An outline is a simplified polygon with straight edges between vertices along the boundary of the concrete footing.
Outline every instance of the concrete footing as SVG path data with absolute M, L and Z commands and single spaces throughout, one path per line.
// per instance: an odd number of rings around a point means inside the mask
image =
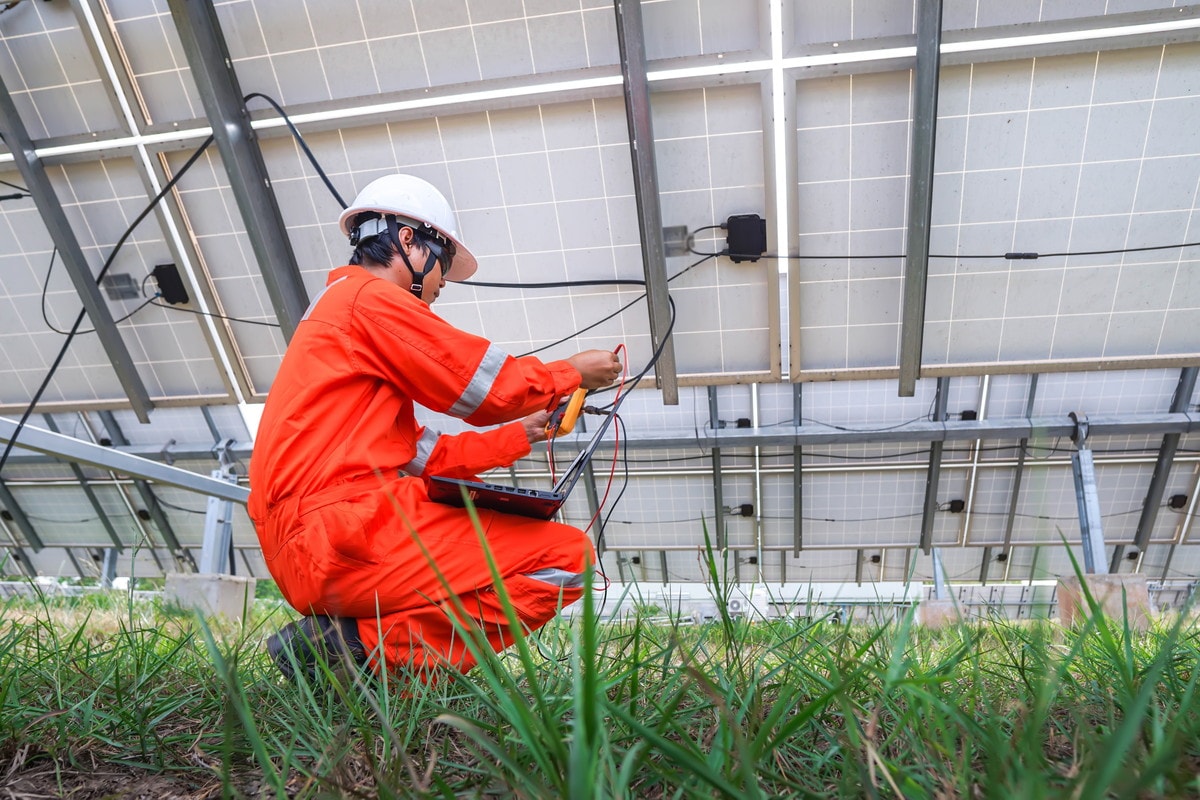
M 166 578 L 164 600 L 185 609 L 194 610 L 207 617 L 222 616 L 232 620 L 247 618 L 252 610 L 255 593 L 256 580 L 252 578 L 220 574 L 169 573 Z
M 1095 574 L 1084 576 L 1088 591 L 1097 603 L 1102 613 L 1119 626 L 1123 625 L 1127 613 L 1131 630 L 1144 631 L 1149 627 L 1151 610 L 1146 576 L 1131 574 Z M 1067 627 L 1087 622 L 1091 615 L 1091 610 L 1082 590 L 1080 577 L 1071 577 L 1058 580 L 1058 601 L 1060 621 Z
M 932 629 L 938 629 L 957 624 L 963 620 L 966 610 L 953 600 L 949 599 L 931 599 L 924 600 L 918 604 L 916 611 L 916 620 L 920 625 Z

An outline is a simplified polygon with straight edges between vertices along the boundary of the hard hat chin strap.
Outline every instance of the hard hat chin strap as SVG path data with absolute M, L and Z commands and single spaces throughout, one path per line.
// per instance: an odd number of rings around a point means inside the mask
M 397 251 L 412 275 L 412 282 L 409 289 L 411 293 L 420 299 L 423 293 L 423 282 L 425 278 L 434 268 L 438 262 L 437 254 L 428 247 L 428 256 L 422 271 L 418 273 L 410 261 L 400 241 L 399 232 L 400 227 L 395 216 L 390 214 L 385 217 L 387 222 L 388 232 Z

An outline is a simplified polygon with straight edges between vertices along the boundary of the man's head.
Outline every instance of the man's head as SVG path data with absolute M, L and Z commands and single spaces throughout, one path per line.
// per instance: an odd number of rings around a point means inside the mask
M 477 269 L 477 260 L 458 238 L 457 219 L 447 200 L 434 186 L 415 176 L 399 174 L 380 178 L 367 185 L 341 215 L 339 225 L 355 250 L 350 263 L 373 267 L 406 271 L 409 291 L 426 302 L 431 302 L 443 280 L 462 281 L 470 277 Z

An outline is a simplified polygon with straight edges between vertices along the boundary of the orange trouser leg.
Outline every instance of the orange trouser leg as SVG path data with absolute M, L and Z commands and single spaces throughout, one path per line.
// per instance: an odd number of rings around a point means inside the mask
M 466 510 L 429 501 L 418 481 L 407 479 L 388 488 L 394 495 L 379 493 L 321 507 L 300 517 L 297 523 L 283 518 L 271 537 L 286 540 L 276 553 L 263 552 L 285 598 L 302 613 L 365 618 L 418 608 L 455 596 L 462 596 L 494 583 L 490 560 L 499 576 L 528 574 L 552 567 L 579 574 L 592 559 L 591 543 L 579 529 L 557 523 L 481 509 L 478 515 L 486 547 Z
M 460 597 L 461 611 L 450 601 L 359 621 L 360 637 L 368 651 L 382 655 L 387 668 L 407 671 L 428 680 L 434 677 L 436 668 L 450 668 L 464 673 L 476 665 L 478 658 L 468 644 L 467 637 L 475 637 L 478 644 L 499 652 L 514 643 L 515 637 L 498 592 L 491 586 Z M 582 595 L 582 589 L 561 587 L 524 576 L 512 576 L 504 580 L 506 592 L 524 632 L 537 630 L 553 618 L 560 607 L 575 602 Z
M 450 598 L 459 598 L 466 608 L 467 622 L 482 627 L 497 651 L 514 641 L 502 610 L 495 602 L 493 569 L 502 577 L 522 625 L 535 630 L 554 616 L 561 603 L 566 605 L 580 597 L 579 591 L 525 577 L 548 569 L 580 575 L 594 559 L 592 545 L 583 531 L 557 523 L 480 509 L 478 516 L 486 547 L 466 510 L 429 501 L 419 480 L 402 479 L 380 491 L 321 506 L 294 518 L 284 515 L 268 520 L 268 541 L 282 543 L 263 552 L 284 596 L 301 613 L 357 618 L 361 640 L 369 653 L 378 646 L 389 667 L 438 663 L 468 668 L 474 663 L 444 610 L 454 608 Z

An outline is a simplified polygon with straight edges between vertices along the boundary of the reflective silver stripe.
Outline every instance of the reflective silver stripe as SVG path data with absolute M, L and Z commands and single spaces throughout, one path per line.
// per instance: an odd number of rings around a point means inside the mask
M 416 443 L 417 454 L 411 461 L 401 467 L 402 470 L 410 475 L 419 476 L 423 474 L 438 439 L 441 435 L 440 432 L 426 427 L 422 432 Z
M 450 415 L 461 418 L 466 418 L 476 411 L 487 397 L 508 355 L 504 350 L 493 344 L 488 348 L 477 370 L 461 396 L 448 411 Z
M 542 582 L 565 588 L 575 588 L 583 586 L 583 573 L 575 573 L 556 568 L 549 568 L 530 573 L 526 573 L 525 577 Z
M 342 276 L 325 287 L 314 297 L 302 318 L 301 321 L 307 320 L 313 311 L 318 302 L 328 290 L 338 283 L 347 279 L 348 276 Z

